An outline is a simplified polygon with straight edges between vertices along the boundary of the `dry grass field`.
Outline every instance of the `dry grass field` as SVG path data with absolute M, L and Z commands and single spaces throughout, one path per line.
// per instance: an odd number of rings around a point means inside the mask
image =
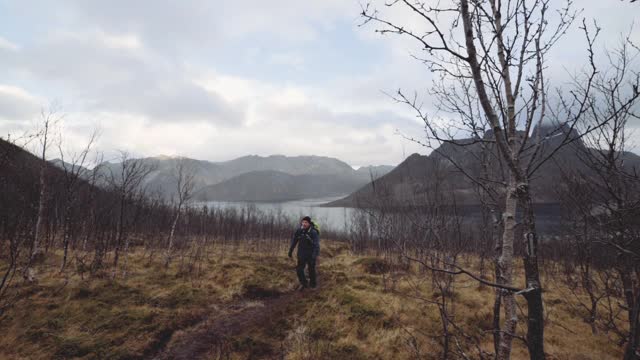
M 213 250 L 199 276 L 182 275 L 174 268 L 165 271 L 160 262 L 151 264 L 138 253 L 131 254 L 128 278 L 112 281 L 108 276 L 88 282 L 76 274 L 64 276 L 54 272 L 55 257 L 49 257 L 51 271 L 40 271 L 43 275 L 35 285 L 18 285 L 19 299 L 0 319 L 0 358 L 7 359 L 130 359 L 141 358 L 192 359 L 196 358 L 267 359 L 436 359 L 441 357 L 441 323 L 437 307 L 423 300 L 438 300 L 438 293 L 431 290 L 430 272 L 376 267 L 381 259 L 351 255 L 344 244 L 325 242 L 319 264 L 320 287 L 316 291 L 295 292 L 294 261 L 286 257 L 239 251 L 235 254 L 229 249 L 223 257 Z M 550 359 L 621 359 L 621 349 L 604 332 L 595 336 L 565 294 L 548 278 L 545 282 L 546 350 Z M 492 346 L 491 325 L 493 290 L 467 278 L 457 277 L 451 295 L 455 323 L 467 334 L 481 339 L 481 347 L 490 351 Z M 526 359 L 526 350 L 522 341 L 515 339 L 514 359 Z M 523 335 L 524 328 L 521 321 L 518 330 Z M 476 358 L 471 347 L 469 357 Z

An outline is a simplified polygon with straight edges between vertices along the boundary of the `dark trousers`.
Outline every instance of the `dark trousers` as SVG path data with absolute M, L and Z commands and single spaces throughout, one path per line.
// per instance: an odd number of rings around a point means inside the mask
M 309 256 L 310 257 L 298 257 L 298 260 L 296 268 L 297 275 L 301 285 L 306 288 L 309 284 L 312 288 L 316 286 L 316 267 L 315 269 L 316 264 L 314 258 Z M 309 281 L 308 283 L 304 271 L 306 266 L 308 266 L 309 277 Z

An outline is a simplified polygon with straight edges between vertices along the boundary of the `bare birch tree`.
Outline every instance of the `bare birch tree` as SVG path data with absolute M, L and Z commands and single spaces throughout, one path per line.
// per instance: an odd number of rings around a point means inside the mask
M 60 159 L 60 166 L 63 170 L 64 177 L 63 181 L 64 201 L 65 201 L 63 213 L 63 257 L 60 272 L 64 271 L 67 264 L 69 246 L 72 234 L 72 213 L 76 206 L 78 188 L 83 178 L 89 176 L 89 171 L 85 167 L 87 164 L 87 158 L 98 135 L 95 131 L 90 136 L 86 144 L 79 152 L 66 156 L 63 147 L 61 136 L 58 140 L 58 148 Z
M 48 169 L 49 165 L 46 158 L 50 142 L 51 131 L 62 118 L 62 117 L 52 105 L 48 110 L 41 109 L 41 124 L 42 128 L 38 131 L 38 135 L 40 142 L 40 160 L 39 189 L 38 212 L 29 260 L 24 270 L 24 278 L 28 281 L 35 281 L 34 265 L 43 255 L 41 244 L 46 228 L 47 202 L 49 196 Z
M 118 206 L 119 210 L 118 215 L 115 244 L 112 278 L 117 277 L 118 264 L 123 246 L 128 250 L 128 225 L 130 221 L 128 212 L 130 205 L 141 198 L 139 195 L 143 191 L 142 187 L 147 176 L 154 170 L 154 166 L 139 159 L 132 159 L 126 151 L 121 151 L 117 173 L 112 172 L 110 175 L 110 181 L 112 187 L 118 195 Z
M 165 256 L 165 268 L 168 268 L 172 259 L 172 255 L 174 243 L 175 230 L 180 219 L 181 214 L 193 195 L 195 173 L 186 159 L 180 157 L 176 162 L 173 172 L 176 188 L 176 192 L 174 197 L 175 207 L 175 216 L 172 223 L 167 242 L 167 248 Z

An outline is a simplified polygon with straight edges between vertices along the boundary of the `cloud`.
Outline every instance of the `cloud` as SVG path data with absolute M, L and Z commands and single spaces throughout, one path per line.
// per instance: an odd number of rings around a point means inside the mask
M 278 119 L 278 121 L 283 121 L 287 120 L 295 123 L 306 124 L 322 123 L 323 124 L 348 126 L 354 129 L 359 130 L 375 128 L 388 124 L 403 125 L 412 125 L 412 122 L 392 112 L 388 111 L 352 112 L 336 112 L 314 103 L 304 103 L 295 105 L 287 104 L 283 105 L 275 104 L 270 104 L 263 109 L 263 116 L 268 119 Z
M 145 48 L 135 35 L 108 34 L 104 32 L 82 33 L 73 33 L 63 32 L 54 35 L 42 42 L 25 48 L 4 60 L 7 66 L 25 73 L 33 81 L 45 81 L 64 89 L 63 97 L 70 98 L 74 103 L 82 102 L 87 110 L 100 111 L 113 111 L 133 114 L 145 117 L 150 121 L 201 121 L 210 122 L 219 126 L 241 126 L 243 122 L 243 113 L 216 93 L 203 88 L 188 78 L 186 66 L 167 61 L 157 54 Z
M 250 0 L 241 2 L 196 0 L 185 2 L 177 2 L 169 0 L 143 0 L 133 3 L 125 0 L 101 1 L 67 0 L 62 3 L 73 10 L 73 16 L 96 25 L 118 31 L 133 31 L 140 34 L 147 42 L 160 47 L 175 47 L 175 40 L 187 45 L 215 44 L 228 38 L 235 39 L 257 33 L 268 33 L 277 35 L 281 40 L 312 40 L 318 35 L 318 29 L 331 27 L 337 18 L 353 16 L 356 3 L 340 0 L 326 0 L 314 2 L 302 2 L 294 0 L 275 0 L 267 2 L 259 0 Z
M 269 55 L 269 62 L 276 65 L 280 65 L 298 70 L 303 69 L 305 61 L 303 56 L 297 53 L 289 52 L 287 53 L 274 53 Z
M 19 47 L 15 44 L 1 36 L 0 37 L 0 49 L 10 51 L 18 51 L 19 49 Z
M 208 123 L 198 123 L 187 126 L 177 123 L 151 123 L 140 117 L 118 113 L 97 113 L 86 114 L 78 113 L 67 116 L 65 120 L 69 125 L 67 130 L 79 133 L 87 133 L 87 129 L 77 129 L 76 126 L 83 126 L 88 115 L 95 121 L 101 133 L 97 146 L 105 151 L 105 159 L 116 157 L 115 150 L 122 149 L 131 151 L 135 156 L 147 156 L 160 154 L 175 155 L 187 155 L 194 158 L 222 161 L 249 154 L 267 155 L 271 154 L 298 155 L 316 155 L 336 157 L 353 164 L 385 164 L 394 163 L 401 159 L 404 145 L 408 154 L 420 149 L 394 135 L 393 125 L 386 124 L 375 127 L 356 129 L 347 124 L 320 122 L 307 122 L 296 117 L 289 117 L 276 121 L 262 119 L 242 128 L 219 129 Z
M 21 120 L 28 121 L 32 120 L 38 113 L 42 104 L 41 99 L 29 93 L 24 89 L 17 87 L 8 85 L 0 84 L 0 119 L 11 120 Z
M 227 100 L 247 103 L 247 124 L 245 128 L 224 131 L 225 140 L 234 141 L 239 151 L 232 147 L 227 148 L 237 157 L 247 153 L 256 154 L 272 154 L 276 153 L 290 155 L 311 154 L 337 157 L 352 164 L 393 164 L 402 160 L 404 156 L 413 152 L 426 150 L 419 146 L 404 140 L 396 133 L 396 129 L 401 129 L 405 132 L 414 134 L 422 132 L 422 126 L 409 116 L 397 111 L 369 106 L 367 110 L 360 109 L 350 110 L 342 106 L 329 97 L 320 97 L 312 87 L 297 86 L 286 84 L 280 86 L 255 80 L 211 73 L 201 79 L 202 87 L 223 93 Z M 215 148 L 221 139 L 211 141 Z
M 115 35 L 100 32 L 99 35 L 101 38 L 103 44 L 110 48 L 117 49 L 140 49 L 142 46 L 140 40 L 137 35 L 133 34 Z

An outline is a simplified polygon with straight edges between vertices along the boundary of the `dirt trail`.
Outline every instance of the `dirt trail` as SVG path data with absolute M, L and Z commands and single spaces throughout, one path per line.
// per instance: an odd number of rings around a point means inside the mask
M 221 310 L 218 314 L 213 314 L 193 327 L 174 333 L 168 343 L 154 359 L 162 360 L 167 359 L 200 359 L 204 358 L 227 359 L 233 351 L 230 340 L 239 335 L 248 333 L 255 329 L 264 329 L 283 317 L 292 316 L 286 312 L 290 305 L 317 292 L 321 293 L 326 288 L 335 285 L 335 270 L 318 262 L 317 266 L 322 268 L 321 286 L 316 290 L 277 292 L 260 288 L 250 288 L 245 294 L 246 298 Z M 329 261 L 345 249 L 339 248 L 326 257 Z
M 230 351 L 228 340 L 236 335 L 244 333 L 254 328 L 263 328 L 273 320 L 287 315 L 286 310 L 288 305 L 303 297 L 305 293 L 297 291 L 292 291 L 287 293 L 277 294 L 268 294 L 271 297 L 248 301 L 231 307 L 221 315 L 213 315 L 192 328 L 174 334 L 166 349 L 154 359 L 198 359 L 208 354 L 217 354 L 219 358 L 226 358 Z M 245 306 L 251 302 L 254 306 Z

